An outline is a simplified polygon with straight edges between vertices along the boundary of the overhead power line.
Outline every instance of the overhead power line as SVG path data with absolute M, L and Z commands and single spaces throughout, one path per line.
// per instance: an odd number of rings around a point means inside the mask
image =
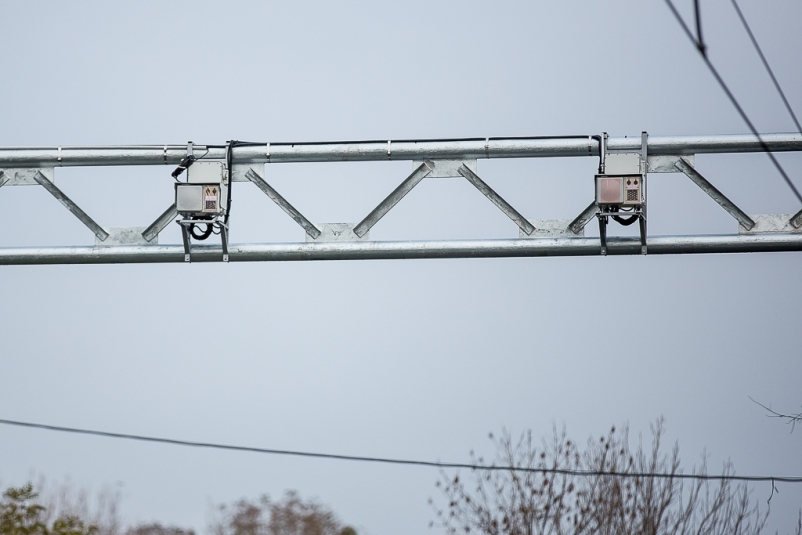
M 175 445 L 278 455 L 378 463 L 444 468 L 460 468 L 485 471 L 510 471 L 565 475 L 582 477 L 605 476 L 632 478 L 682 479 L 705 480 L 726 480 L 737 481 L 802 483 L 802 477 L 790 476 L 741 476 L 730 474 L 715 475 L 699 474 L 681 474 L 626 472 L 560 469 L 556 468 L 518 467 L 466 463 L 444 462 L 348 455 L 263 448 L 193 441 L 74 428 L 10 420 L 0 419 L 0 424 L 54 431 Z
M 732 3 L 751 41 L 770 77 L 782 100 L 794 123 L 798 132 L 802 132 L 802 127 L 795 114 L 771 68 L 741 10 L 736 0 L 731 0 Z
M 802 203 L 802 196 L 787 174 L 784 169 L 764 141 L 747 115 L 706 54 L 706 49 L 703 44 L 694 37 L 681 15 L 679 13 L 671 0 L 665 0 L 671 11 L 683 29 L 687 36 L 699 51 L 705 63 L 719 84 L 750 130 L 753 135 L 757 137 L 762 149 L 770 159 L 798 200 Z M 697 22 L 700 29 L 702 24 Z

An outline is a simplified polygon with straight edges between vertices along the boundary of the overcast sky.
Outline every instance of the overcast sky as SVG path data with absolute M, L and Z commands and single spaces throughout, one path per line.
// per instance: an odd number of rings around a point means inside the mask
M 802 433 L 767 417 L 749 396 L 780 410 L 799 412 L 802 402 L 799 315 L 800 253 L 738 255 L 14 267 L 0 268 L 0 418 L 258 447 L 465 462 L 471 449 L 491 455 L 487 433 L 505 428 L 547 437 L 555 424 L 580 441 L 628 421 L 635 437 L 660 415 L 666 416 L 668 439 L 679 442 L 686 471 L 706 453 L 713 472 L 730 458 L 739 474 L 802 475 Z M 230 139 L 271 142 L 582 134 L 611 136 L 724 134 L 748 131 L 662 1 L 429 2 L 1 2 L 0 147 L 220 143 Z M 318 498 L 364 534 L 423 534 L 434 515 L 426 499 L 438 498 L 436 470 L 210 451 L 0 427 L 0 481 L 20 485 L 34 473 L 96 489 L 105 484 L 121 484 L 126 522 L 156 521 L 204 530 L 209 504 L 292 489 Z M 410 162 L 347 164 L 270 164 L 265 177 L 313 222 L 358 222 L 413 169 Z M 370 232 L 378 240 L 517 237 L 517 227 L 465 181 L 426 179 Z M 574 218 L 592 199 L 596 158 L 479 162 L 479 174 L 529 218 Z M 57 183 L 103 226 L 146 226 L 172 202 L 171 168 L 58 168 Z M 762 132 L 791 132 L 794 128 L 727 0 L 702 1 L 704 33 L 712 59 Z M 5 187 L 0 190 L 0 246 L 93 244 L 94 236 L 41 187 Z M 800 207 L 764 154 L 698 156 L 696 167 L 748 213 L 795 213 Z M 801 3 L 795 0 L 740 0 L 744 11 L 793 107 L 802 114 Z M 660 174 L 650 181 L 650 234 L 736 233 L 736 222 L 682 175 Z M 236 243 L 303 241 L 303 231 L 252 185 L 235 183 L 231 238 Z M 785 485 L 772 497 L 772 531 L 791 532 L 802 498 L 802 486 Z M 783 153 L 779 158 L 802 187 L 802 157 Z M 179 243 L 178 228 L 167 228 L 160 243 Z M 764 506 L 771 486 L 755 485 L 755 496 Z M 676 0 L 689 21 L 692 1 Z

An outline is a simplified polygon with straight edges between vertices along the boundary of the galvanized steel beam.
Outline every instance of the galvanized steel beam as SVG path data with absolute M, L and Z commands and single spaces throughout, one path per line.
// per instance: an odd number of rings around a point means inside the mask
M 391 259 L 485 258 L 573 256 L 600 256 L 599 240 L 595 238 L 532 238 L 524 239 L 490 240 L 353 242 L 258 244 L 229 245 L 229 262 Z M 146 263 L 184 263 L 184 250 L 182 245 L 154 245 L 148 246 L 2 248 L 0 252 L 0 265 Z M 767 233 L 759 234 L 691 236 L 659 236 L 648 238 L 649 255 L 802 251 L 802 233 Z M 641 255 L 641 243 L 638 237 L 609 237 L 607 242 L 609 255 Z M 223 251 L 221 246 L 196 245 L 192 250 L 192 262 L 221 262 Z
M 599 141 L 592 135 L 558 137 L 486 138 L 439 140 L 416 140 L 312 143 L 267 143 L 233 148 L 233 159 L 238 163 L 327 162 L 348 161 L 384 161 L 442 159 L 460 160 L 498 158 L 578 157 L 599 155 Z M 0 168 L 12 167 L 118 166 L 123 165 L 177 165 L 187 154 L 187 145 L 166 145 L 162 146 L 14 148 L 0 148 Z M 647 147 L 650 156 L 687 154 L 761 152 L 762 148 L 757 138 L 749 134 L 730 135 L 649 137 Z M 761 134 L 761 138 L 772 152 L 802 151 L 802 133 Z M 608 138 L 607 145 L 608 150 L 636 152 L 642 150 L 640 137 L 625 138 Z M 222 160 L 225 156 L 225 147 L 194 145 L 193 150 L 210 158 Z

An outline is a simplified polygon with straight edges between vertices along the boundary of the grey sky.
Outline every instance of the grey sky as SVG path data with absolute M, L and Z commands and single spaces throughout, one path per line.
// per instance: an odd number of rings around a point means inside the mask
M 688 468 L 706 450 L 712 471 L 729 457 L 740 474 L 802 474 L 802 434 L 764 416 L 748 395 L 779 409 L 797 410 L 802 402 L 799 319 L 799 253 L 758 255 L 231 264 L 4 267 L 0 279 L 0 418 L 276 448 L 461 461 L 471 449 L 490 454 L 487 432 L 506 428 L 548 436 L 554 423 L 579 440 L 625 421 L 647 437 L 649 423 L 662 414 Z M 611 133 L 617 136 L 745 133 L 746 129 L 662 1 L 542 2 L 2 2 L 0 146 L 222 143 L 228 140 L 308 141 Z M 0 478 L 4 484 L 20 484 L 33 472 L 90 486 L 122 481 L 124 514 L 130 522 L 155 520 L 203 529 L 209 504 L 293 488 L 319 498 L 366 534 L 422 533 L 433 516 L 426 498 L 438 498 L 433 470 L 195 450 L 0 427 Z M 408 162 L 350 164 L 288 164 L 267 167 L 270 182 L 315 222 L 357 222 L 411 171 Z M 425 180 L 370 232 L 373 239 L 515 237 L 517 228 L 463 180 Z M 529 218 L 573 218 L 592 198 L 593 159 L 479 162 L 480 174 Z M 58 169 L 59 185 L 106 226 L 145 226 L 172 201 L 169 168 Z M 792 132 L 794 128 L 727 0 L 702 2 L 709 54 L 762 132 Z M 0 246 L 92 244 L 93 236 L 40 187 L 0 190 Z M 748 213 L 793 213 L 800 208 L 764 154 L 697 157 L 697 167 Z M 800 2 L 741 0 L 742 8 L 796 111 L 802 113 Z M 682 175 L 655 175 L 650 184 L 650 234 L 734 233 L 735 222 Z M 303 232 L 253 186 L 235 183 L 232 242 L 299 241 Z M 802 499 L 802 486 L 782 485 L 772 500 L 774 528 L 790 532 Z M 779 158 L 802 187 L 802 157 L 783 153 Z M 200 308 L 200 296 L 212 288 L 216 306 Z M 631 304 L 625 313 L 604 313 L 609 303 Z M 178 229 L 166 230 L 161 241 L 178 243 Z M 757 485 L 754 494 L 764 503 L 770 486 Z M 677 0 L 689 18 L 691 1 Z

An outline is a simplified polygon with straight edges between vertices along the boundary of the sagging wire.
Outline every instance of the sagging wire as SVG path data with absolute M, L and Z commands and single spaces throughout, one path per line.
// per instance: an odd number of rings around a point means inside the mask
M 802 196 L 768 146 L 758 132 L 754 125 L 709 59 L 706 53 L 706 48 L 693 35 L 682 17 L 679 13 L 671 0 L 665 0 L 674 16 L 684 31 L 686 35 L 698 49 L 706 65 L 752 133 L 757 139 L 763 152 L 765 152 L 781 175 L 800 203 L 802 203 Z M 697 10 L 697 18 L 699 14 Z
M 629 226 L 639 219 L 637 215 L 632 215 L 626 218 L 616 215 L 611 217 L 617 222 L 623 226 Z M 631 211 L 631 209 L 627 210 L 621 210 L 616 206 L 611 208 L 611 211 L 618 213 L 619 211 Z
M 693 473 L 673 473 L 627 472 L 526 467 L 431 461 L 348 455 L 262 448 L 192 441 L 74 428 L 11 420 L 0 419 L 0 424 L 54 431 L 167 444 L 268 454 L 379 463 L 444 468 L 460 468 L 484 471 L 503 471 L 556 474 L 586 477 L 609 476 L 627 478 L 688 479 L 699 480 L 716 480 L 766 482 L 802 483 L 802 477 L 792 476 L 740 476 L 732 474 L 713 475 Z
M 735 0 L 730 0 L 743 25 L 750 39 L 760 58 L 770 77 L 784 104 L 794 123 L 798 132 L 802 133 L 802 127 L 784 93 L 757 41 L 739 6 Z

